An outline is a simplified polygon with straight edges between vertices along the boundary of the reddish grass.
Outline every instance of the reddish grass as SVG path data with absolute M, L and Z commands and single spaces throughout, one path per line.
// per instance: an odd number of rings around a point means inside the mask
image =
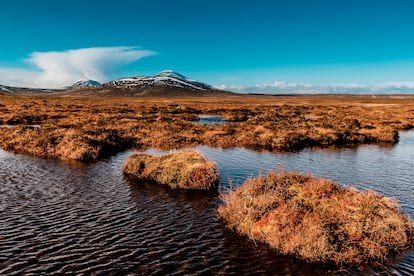
M 129 147 L 141 149 L 151 148 L 172 149 L 204 145 L 216 147 L 243 147 L 260 150 L 264 149 L 273 151 L 298 150 L 304 147 L 323 146 L 347 146 L 356 144 L 384 142 L 393 144 L 398 141 L 398 130 L 410 129 L 414 127 L 414 97 L 402 97 L 384 96 L 373 98 L 366 96 L 335 96 L 258 97 L 246 96 L 213 98 L 91 98 L 23 96 L 0 96 L 0 124 L 13 125 L 17 128 L 0 128 L 0 147 L 9 151 L 47 158 L 72 159 L 87 161 L 95 160 L 115 153 Z M 235 123 L 220 125 L 203 125 L 191 123 L 199 114 L 219 115 Z M 27 125 L 40 124 L 41 129 L 34 129 Z
M 206 190 L 217 190 L 219 179 L 219 175 L 215 165 L 212 161 L 204 159 L 200 153 L 188 150 L 157 156 L 153 156 L 146 154 L 134 154 L 130 156 L 123 166 L 123 172 L 127 175 L 140 180 L 152 181 L 161 184 L 168 185 L 172 188 Z
M 228 227 L 253 240 L 266 243 L 281 254 L 292 255 L 310 262 L 332 263 L 339 266 L 350 265 L 357 265 L 375 262 L 383 262 L 390 256 L 414 246 L 414 227 L 413 222 L 409 220 L 408 216 L 402 213 L 395 199 L 385 197 L 373 191 L 359 191 L 354 188 L 344 188 L 326 179 L 320 179 L 307 175 L 290 172 L 279 172 L 247 180 L 244 184 L 235 190 L 222 194 L 224 205 L 218 208 L 218 215 L 226 222 Z

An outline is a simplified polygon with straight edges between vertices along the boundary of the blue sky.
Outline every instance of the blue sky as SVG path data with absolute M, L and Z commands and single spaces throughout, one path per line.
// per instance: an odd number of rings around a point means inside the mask
M 330 84 L 351 84 L 372 85 L 384 83 L 407 83 L 414 86 L 414 1 L 406 0 L 272 0 L 239 1 L 211 0 L 149 0 L 85 1 L 16 0 L 1 2 L 0 31 L 0 83 L 42 86 L 57 86 L 64 82 L 69 82 L 76 78 L 94 77 L 101 81 L 132 75 L 152 75 L 164 69 L 172 69 L 190 77 L 216 85 L 245 87 L 279 82 L 321 85 Z

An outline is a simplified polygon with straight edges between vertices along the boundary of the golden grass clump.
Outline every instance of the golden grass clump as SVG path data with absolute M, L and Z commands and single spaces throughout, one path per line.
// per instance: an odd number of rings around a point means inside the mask
M 152 181 L 161 184 L 169 185 L 172 188 L 210 190 L 218 189 L 219 175 L 215 165 L 212 161 L 204 159 L 201 154 L 195 151 L 187 150 L 158 156 L 153 156 L 141 153 L 131 155 L 123 166 L 123 173 L 136 179 Z
M 127 148 L 133 143 L 128 139 L 121 137 L 117 132 L 109 130 L 98 130 L 88 133 L 80 129 L 71 128 L 67 129 L 60 128 L 56 126 L 50 125 L 36 128 L 24 126 L 19 126 L 14 128 L 6 129 L 3 136 L 8 138 L 5 149 L 14 152 L 23 152 L 33 156 L 49 158 L 58 158 L 64 160 L 91 161 L 108 156 L 119 151 Z
M 236 189 L 222 194 L 224 205 L 218 208 L 218 214 L 226 222 L 228 227 L 253 240 L 265 243 L 282 254 L 295 256 L 310 262 L 330 263 L 336 265 L 357 265 L 375 262 L 382 262 L 392 255 L 401 253 L 414 245 L 414 225 L 407 216 L 401 212 L 395 199 L 385 197 L 373 191 L 359 191 L 354 188 L 346 188 L 326 179 L 319 179 L 314 177 L 293 172 L 271 172 L 265 176 L 261 176 L 247 180 L 244 184 Z

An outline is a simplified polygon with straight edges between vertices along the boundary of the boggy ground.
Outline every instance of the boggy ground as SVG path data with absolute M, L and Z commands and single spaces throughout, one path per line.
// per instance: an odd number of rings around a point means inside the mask
M 130 147 L 141 149 L 152 148 L 171 149 L 202 145 L 217 147 L 243 147 L 260 150 L 296 150 L 311 146 L 332 146 L 382 142 L 393 143 L 398 141 L 398 130 L 414 129 L 414 96 L 249 96 L 237 96 L 190 98 L 149 98 L 77 97 L 33 96 L 0 96 L 0 143 L 0 147 L 6 150 L 40 157 L 70 160 L 92 161 L 115 153 Z M 217 125 L 205 125 L 192 123 L 200 114 L 221 115 L 233 123 Z

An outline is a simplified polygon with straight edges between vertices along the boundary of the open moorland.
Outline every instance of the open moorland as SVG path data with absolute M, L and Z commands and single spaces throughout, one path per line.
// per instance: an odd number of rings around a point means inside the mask
M 333 95 L 283 96 L 226 95 L 222 97 L 189 97 L 185 98 L 163 97 L 69 97 L 47 96 L 5 96 L 0 96 L 0 147 L 8 151 L 41 157 L 68 160 L 93 161 L 102 158 L 131 147 L 139 149 L 155 148 L 172 149 L 202 145 L 217 147 L 244 147 L 252 149 L 277 151 L 298 150 L 307 147 L 349 146 L 364 143 L 394 143 L 398 141 L 398 130 L 414 129 L 414 96 L 370 96 Z M 219 124 L 194 124 L 199 115 L 220 115 L 231 123 Z

